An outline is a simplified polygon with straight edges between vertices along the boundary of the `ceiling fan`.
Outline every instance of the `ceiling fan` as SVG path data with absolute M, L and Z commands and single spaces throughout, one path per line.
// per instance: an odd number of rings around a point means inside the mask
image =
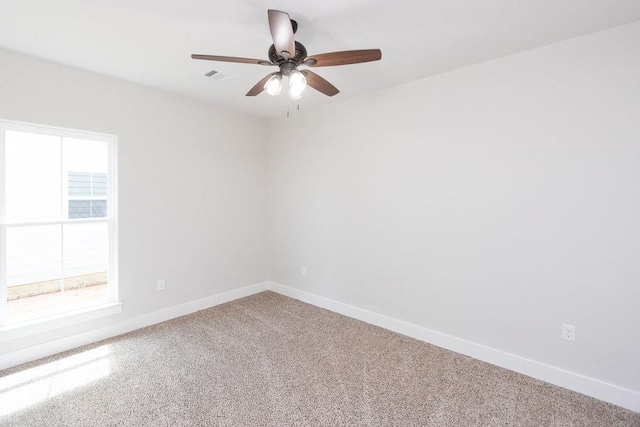
M 294 39 L 294 34 L 297 30 L 297 22 L 291 19 L 287 13 L 276 10 L 268 10 L 268 20 L 273 42 L 268 52 L 269 60 L 211 55 L 194 54 L 190 56 L 195 59 L 274 66 L 278 66 L 280 71 L 271 73 L 267 75 L 257 83 L 247 92 L 246 96 L 256 96 L 265 90 L 272 95 L 278 95 L 282 86 L 282 76 L 289 76 L 289 96 L 294 99 L 299 98 L 307 84 L 327 96 L 333 96 L 339 93 L 338 89 L 326 80 L 310 70 L 298 70 L 298 66 L 319 67 L 353 64 L 381 60 L 381 49 L 353 50 L 327 53 L 308 56 L 306 48 Z

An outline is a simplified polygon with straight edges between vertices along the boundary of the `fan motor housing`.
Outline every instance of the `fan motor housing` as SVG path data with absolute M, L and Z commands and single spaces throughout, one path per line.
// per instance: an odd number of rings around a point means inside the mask
M 295 56 L 287 60 L 282 57 L 273 44 L 269 47 L 268 56 L 272 63 L 277 64 L 281 66 L 285 63 L 290 62 L 297 66 L 307 57 L 307 51 L 305 47 L 299 42 L 295 40 L 295 47 L 296 49 Z

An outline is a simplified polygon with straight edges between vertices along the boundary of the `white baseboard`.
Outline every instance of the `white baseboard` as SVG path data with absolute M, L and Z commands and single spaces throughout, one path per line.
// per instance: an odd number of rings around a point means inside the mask
M 168 308 L 119 322 L 105 327 L 34 345 L 0 355 L 0 370 L 15 366 L 85 345 L 126 333 L 138 329 L 192 313 L 267 290 L 270 282 L 259 283 Z
M 640 412 L 640 393 L 602 381 L 509 353 L 432 330 L 410 323 L 379 314 L 270 281 L 267 289 L 286 296 L 395 332 L 462 354 L 568 389 L 623 407 L 636 412 Z
M 35 360 L 84 345 L 92 343 L 228 302 L 268 290 L 353 318 L 465 355 L 562 387 L 635 411 L 640 413 L 640 393 L 592 378 L 479 344 L 458 338 L 403 321 L 273 282 L 263 282 L 154 312 L 117 323 L 112 325 L 2 354 L 0 354 L 0 370 Z

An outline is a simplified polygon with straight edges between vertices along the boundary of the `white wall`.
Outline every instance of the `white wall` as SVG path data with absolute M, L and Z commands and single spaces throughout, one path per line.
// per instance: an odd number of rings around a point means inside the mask
M 270 280 L 295 288 L 640 392 L 640 54 L 640 22 L 432 77 L 270 123 L 268 211 Z M 562 322 L 577 325 L 577 343 L 560 340 Z M 302 264 L 309 270 L 306 278 L 299 274 Z
M 5 51 L 0 51 L 0 118 L 118 135 L 119 282 L 123 313 L 54 332 L 3 343 L 0 354 L 44 341 L 122 322 L 154 312 L 263 281 L 268 277 L 265 256 L 266 158 L 265 121 L 166 93 Z M 166 290 L 160 293 L 154 289 L 157 279 L 166 279 Z

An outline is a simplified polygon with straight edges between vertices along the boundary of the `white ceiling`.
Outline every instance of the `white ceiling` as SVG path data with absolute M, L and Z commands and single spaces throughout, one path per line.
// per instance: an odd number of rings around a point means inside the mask
M 295 39 L 304 44 L 310 54 L 356 49 L 379 48 L 383 51 L 380 62 L 313 69 L 342 91 L 332 99 L 308 88 L 299 105 L 307 111 L 316 106 L 525 50 L 634 21 L 640 19 L 640 0 L 407 0 L 403 1 L 379 0 L 275 0 L 270 2 L 251 0 L 0 0 L 0 47 L 199 99 L 228 108 L 263 117 L 285 116 L 289 103 L 284 93 L 275 99 L 264 93 L 256 97 L 245 97 L 245 92 L 275 67 L 192 60 L 189 54 L 196 53 L 267 59 L 267 51 L 272 42 L 267 21 L 267 8 L 286 11 L 300 25 Z M 235 76 L 232 81 L 217 81 L 203 76 L 212 68 Z

